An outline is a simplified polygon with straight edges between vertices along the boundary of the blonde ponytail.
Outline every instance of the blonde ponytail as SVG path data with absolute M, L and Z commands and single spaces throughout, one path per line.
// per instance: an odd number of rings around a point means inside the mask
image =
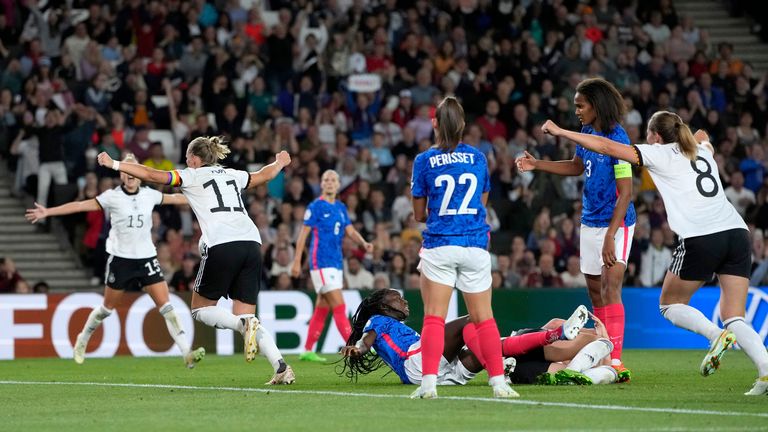
M 659 134 L 664 143 L 678 143 L 682 153 L 691 161 L 696 160 L 698 143 L 694 137 L 689 127 L 682 120 L 678 114 L 666 111 L 659 111 L 654 114 L 649 121 L 648 128 L 651 131 Z
M 211 137 L 206 136 L 195 138 L 189 145 L 189 151 L 194 155 L 199 157 L 204 165 L 214 165 L 224 158 L 230 153 L 230 149 L 224 142 L 224 137 L 217 136 Z

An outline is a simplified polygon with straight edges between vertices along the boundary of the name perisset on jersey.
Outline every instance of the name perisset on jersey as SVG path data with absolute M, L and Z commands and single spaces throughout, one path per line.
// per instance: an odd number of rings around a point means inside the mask
M 433 168 L 439 166 L 456 163 L 465 163 L 474 164 L 474 154 L 469 153 L 455 152 L 447 153 L 434 155 L 429 158 L 430 167 Z

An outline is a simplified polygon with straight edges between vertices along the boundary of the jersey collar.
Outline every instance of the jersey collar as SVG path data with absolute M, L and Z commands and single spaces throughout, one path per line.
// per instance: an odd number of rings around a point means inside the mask
M 127 195 L 136 195 L 139 193 L 140 189 L 140 187 L 136 189 L 136 191 L 132 193 L 127 190 L 124 186 L 125 185 L 121 185 L 120 187 L 123 192 Z

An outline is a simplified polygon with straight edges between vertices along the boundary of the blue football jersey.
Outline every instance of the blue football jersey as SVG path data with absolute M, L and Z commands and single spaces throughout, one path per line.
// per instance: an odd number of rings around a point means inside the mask
M 486 248 L 488 243 L 489 227 L 486 221 L 486 209 L 482 202 L 482 194 L 490 191 L 490 183 L 487 160 L 478 149 L 460 142 L 453 152 L 446 152 L 433 147 L 417 156 L 414 162 L 411 186 L 413 197 L 427 198 L 428 217 L 423 235 L 423 247 L 428 249 L 446 245 Z
M 615 177 L 614 166 L 620 163 L 627 163 L 612 157 L 596 153 L 578 145 L 576 149 L 576 156 L 582 159 L 584 166 L 585 183 L 583 194 L 582 225 L 600 228 L 609 226 L 616 203 L 618 192 Z M 622 144 L 629 145 L 630 141 L 626 132 L 618 123 L 609 134 L 595 131 L 591 126 L 585 125 L 580 132 L 605 137 Z M 630 202 L 624 220 L 624 226 L 630 226 L 636 223 L 636 215 L 634 205 Z
M 311 227 L 310 237 L 309 260 L 310 269 L 331 268 L 343 269 L 342 245 L 345 229 L 350 223 L 346 206 L 338 199 L 332 204 L 320 197 L 309 204 L 304 216 L 304 225 Z
M 391 317 L 380 315 L 374 315 L 368 321 L 363 329 L 363 333 L 372 330 L 376 332 L 376 338 L 372 346 L 385 363 L 398 375 L 403 383 L 407 384 L 411 384 L 405 372 L 404 363 L 409 355 L 408 348 L 420 340 L 420 335 L 414 330 L 403 323 Z

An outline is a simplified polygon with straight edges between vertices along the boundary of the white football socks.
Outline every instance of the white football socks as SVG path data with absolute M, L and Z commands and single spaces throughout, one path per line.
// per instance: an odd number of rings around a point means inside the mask
M 239 318 L 228 311 L 222 308 L 215 306 L 208 306 L 192 310 L 192 315 L 194 319 L 212 327 L 220 329 L 230 329 L 238 332 L 242 334 L 244 333 L 244 328 L 243 324 Z
M 590 378 L 595 385 L 604 384 L 610 384 L 615 383 L 618 379 L 618 375 L 616 371 L 613 367 L 604 365 L 591 368 L 584 371 L 582 373 Z
M 718 326 L 708 319 L 698 310 L 688 305 L 679 303 L 668 305 L 660 305 L 660 313 L 675 326 L 689 330 L 705 337 L 711 342 L 717 339 L 722 331 Z
M 745 322 L 743 317 L 734 317 L 724 321 L 725 328 L 733 332 L 736 337 L 736 341 L 744 352 L 753 362 L 758 370 L 758 376 L 761 377 L 768 375 L 768 354 L 761 338 L 753 328 Z
M 97 308 L 93 309 L 89 315 L 84 327 L 82 331 L 83 336 L 86 342 L 88 341 L 90 337 L 93 333 L 100 325 L 104 319 L 105 319 L 113 313 L 113 310 L 107 309 L 105 306 L 101 305 Z
M 588 369 L 595 367 L 602 359 L 610 354 L 613 349 L 613 344 L 607 339 L 602 338 L 591 342 L 582 348 L 568 365 L 567 368 L 579 372 L 583 372 Z
M 187 342 L 185 334 L 179 319 L 171 303 L 169 302 L 160 307 L 159 311 L 164 317 L 168 331 L 174 341 L 184 355 L 188 354 L 190 350 L 190 346 Z

